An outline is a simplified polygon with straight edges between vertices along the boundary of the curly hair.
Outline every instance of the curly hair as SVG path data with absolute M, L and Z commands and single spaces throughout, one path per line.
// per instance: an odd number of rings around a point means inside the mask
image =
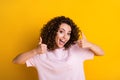
M 51 50 L 49 51 L 54 50 L 57 48 L 56 45 L 55 38 L 57 34 L 59 27 L 62 23 L 66 23 L 66 24 L 70 25 L 72 31 L 71 32 L 69 41 L 64 45 L 65 49 L 68 49 L 71 45 L 75 44 L 75 40 L 76 42 L 79 38 L 79 32 L 81 32 L 77 26 L 70 18 L 63 16 L 57 16 L 59 17 L 54 17 L 54 18 L 47 22 L 47 24 L 43 25 L 43 28 L 41 30 L 41 34 L 40 35 L 42 39 L 42 43 L 47 45 L 48 50 Z

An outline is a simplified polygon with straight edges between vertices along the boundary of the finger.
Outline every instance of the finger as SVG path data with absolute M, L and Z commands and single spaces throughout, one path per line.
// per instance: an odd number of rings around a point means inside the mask
M 45 44 L 41 44 L 41 47 L 47 47 L 47 45 Z
M 39 44 L 42 44 L 42 38 L 40 36 Z
M 41 44 L 41 52 L 44 53 L 47 51 L 47 45 L 43 44 Z
M 82 43 L 82 40 L 78 40 L 77 43 L 79 45 L 83 44 Z
M 81 31 L 82 39 L 85 39 L 86 41 L 86 37 L 84 33 L 82 32 Z
M 76 43 L 81 43 L 82 40 L 77 40 Z
M 80 32 L 79 40 L 80 39 L 81 41 L 82 37 L 82 32 Z
M 40 45 L 41 49 L 46 48 L 47 48 L 47 45 L 46 44 L 42 44 Z
M 76 43 L 80 46 L 78 47 L 82 48 L 82 40 L 77 40 Z

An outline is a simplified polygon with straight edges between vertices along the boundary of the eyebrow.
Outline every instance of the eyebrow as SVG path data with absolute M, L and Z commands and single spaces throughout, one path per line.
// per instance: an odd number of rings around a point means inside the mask
M 65 31 L 65 29 L 61 28 L 59 29 L 61 29 Z M 67 31 L 70 32 L 71 34 L 71 31 Z

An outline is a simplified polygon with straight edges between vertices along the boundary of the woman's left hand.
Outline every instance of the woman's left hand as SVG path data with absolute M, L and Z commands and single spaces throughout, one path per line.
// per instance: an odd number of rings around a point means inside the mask
M 79 47 L 84 48 L 89 48 L 95 55 L 99 56 L 103 56 L 104 55 L 104 51 L 98 46 L 88 41 L 87 41 L 86 37 L 82 31 L 82 38 L 79 40 L 77 42 L 79 46 Z
M 91 45 L 90 42 L 87 41 L 86 37 L 82 31 L 81 37 L 83 37 L 79 40 L 77 42 L 79 46 L 79 47 L 84 48 L 90 48 Z

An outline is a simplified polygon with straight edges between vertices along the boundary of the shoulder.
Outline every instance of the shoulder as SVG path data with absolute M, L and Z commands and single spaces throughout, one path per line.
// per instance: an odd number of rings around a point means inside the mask
M 78 51 L 82 49 L 82 48 L 79 47 L 77 43 L 72 45 L 71 45 L 69 49 L 71 51 Z
M 86 53 L 93 53 L 87 48 L 80 48 L 78 44 L 75 44 L 73 45 L 69 48 L 69 50 L 72 54 L 73 53 L 85 54 Z

